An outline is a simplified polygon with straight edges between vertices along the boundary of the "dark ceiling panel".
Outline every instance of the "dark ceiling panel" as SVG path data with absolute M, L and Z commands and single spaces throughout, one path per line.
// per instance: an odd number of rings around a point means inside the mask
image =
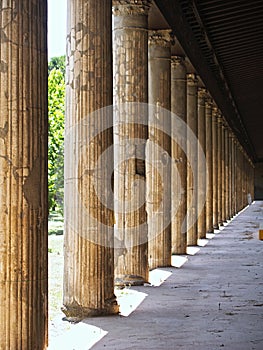
M 241 142 L 255 162 L 263 159 L 263 57 L 263 0 L 230 0 L 226 1 L 220 0 L 155 0 L 156 3 L 174 32 L 185 52 L 200 75 L 204 83 L 216 101 L 228 121 L 234 129 Z

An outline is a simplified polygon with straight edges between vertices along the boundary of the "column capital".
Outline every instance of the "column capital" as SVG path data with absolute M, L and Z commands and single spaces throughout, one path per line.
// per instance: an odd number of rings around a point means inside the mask
M 196 86 L 198 82 L 197 75 L 194 73 L 191 73 L 187 74 L 187 84 L 190 86 Z
M 228 126 L 224 117 L 222 117 L 222 126 L 224 130 L 227 130 Z
M 212 111 L 213 115 L 217 116 L 220 111 L 215 102 L 213 100 L 212 103 Z
M 212 108 L 213 104 L 213 101 L 211 97 L 207 91 L 207 95 L 206 99 L 205 104 L 207 108 Z
M 164 47 L 170 47 L 173 40 L 172 30 L 170 29 L 166 29 L 168 30 L 150 30 L 148 34 L 148 41 L 149 45 L 159 46 Z
M 172 56 L 171 59 L 171 63 L 173 68 L 177 68 L 180 64 L 181 65 L 185 66 L 185 57 L 183 56 Z
M 133 15 L 131 16 L 147 15 L 149 11 L 152 1 L 153 0 L 113 0 L 112 3 L 112 7 L 113 5 L 112 11 L 115 16 L 125 16 Z
M 223 118 L 220 110 L 218 110 L 217 117 L 218 124 L 223 124 Z
M 227 129 L 228 133 L 231 129 L 227 121 L 225 119 L 225 128 Z
M 198 87 L 198 98 L 203 98 L 207 99 L 208 97 L 208 93 L 206 89 L 202 87 Z
M 234 140 L 234 136 L 233 132 L 231 128 L 229 128 L 229 138 L 232 140 Z

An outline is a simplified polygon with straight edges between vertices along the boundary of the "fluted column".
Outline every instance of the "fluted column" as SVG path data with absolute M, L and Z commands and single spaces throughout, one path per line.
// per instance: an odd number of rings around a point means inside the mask
M 246 175 L 245 158 L 245 154 L 244 150 L 240 144 L 241 156 L 241 171 L 242 193 L 242 208 L 243 208 L 247 205 L 246 186 Z
M 217 165 L 218 169 L 217 174 L 218 179 L 217 180 L 217 189 L 218 195 L 217 193 L 218 199 L 217 197 L 218 205 L 218 224 L 221 225 L 223 224 L 222 215 L 222 121 L 223 123 L 221 113 L 218 114 L 217 123 L 217 153 L 218 151 L 217 160 L 218 164 Z
M 198 91 L 198 140 L 200 148 L 198 150 L 198 179 L 197 183 L 198 189 L 198 201 L 197 205 L 198 211 L 198 220 L 197 222 L 198 238 L 202 239 L 206 237 L 206 207 L 204 198 L 206 194 L 206 169 L 204 169 L 201 160 L 202 156 L 205 155 L 206 151 L 206 101 L 207 93 L 204 88 L 199 88 Z
M 230 128 L 229 131 L 229 206 L 230 220 L 233 216 L 233 199 L 232 195 L 233 191 L 233 183 L 232 179 L 233 173 L 232 167 L 233 159 L 233 147 L 232 132 Z
M 47 349 L 47 219 L 48 211 L 47 188 L 47 128 L 48 124 L 47 105 L 47 1 L 25 0 L 23 1 L 1 1 L 0 9 L 1 13 L 0 87 L 0 147 L 1 151 L 0 162 L 0 220 L 1 224 L 0 231 L 1 242 L 0 249 L 0 349 L 4 350 L 11 349 L 19 350 L 30 349 Z
M 213 230 L 213 164 L 212 159 L 213 161 L 212 155 L 213 157 L 212 148 L 212 102 L 211 98 L 207 98 L 206 101 L 205 107 L 206 129 L 206 153 L 207 175 L 207 179 L 206 184 L 207 188 L 206 207 L 206 231 L 211 233 Z
M 229 127 L 230 126 L 226 125 L 225 132 L 225 179 L 225 185 L 226 193 L 225 197 L 226 213 L 226 220 L 229 220 L 231 217 L 231 212 L 230 208 L 231 208 L 230 190 L 231 186 L 230 181 L 231 176 L 230 169 L 230 144 L 229 131 Z
M 231 130 L 232 129 L 228 128 L 228 141 L 229 147 L 228 145 L 229 152 L 228 169 L 229 169 L 228 172 L 229 181 L 228 179 L 229 185 L 228 193 L 229 211 L 229 219 L 231 219 L 233 215 L 232 208 L 232 200 L 233 202 L 232 195 L 232 141 Z
M 234 215 L 236 214 L 238 210 L 237 208 L 238 204 L 237 191 L 237 181 L 238 171 L 237 152 L 237 142 L 235 137 L 233 134 L 233 155 L 232 170 L 233 178 L 232 176 L 233 186 L 233 199 L 234 197 L 233 204 L 233 211 Z
M 195 147 L 189 145 L 191 137 L 187 131 L 187 157 L 192 160 L 190 165 L 188 162 L 187 177 L 187 205 L 188 215 L 187 220 L 188 224 L 187 239 L 187 245 L 192 246 L 197 245 L 197 187 L 196 189 L 198 176 L 197 161 L 198 157 L 197 146 Z M 187 74 L 187 124 L 197 138 L 197 84 L 198 82 L 195 74 Z
M 181 145 L 179 145 L 179 140 L 172 139 L 171 148 L 172 162 L 175 162 L 175 166 L 171 166 L 171 202 L 172 214 L 171 221 L 172 243 L 172 253 L 177 254 L 186 254 L 187 241 L 186 228 L 187 202 L 187 158 L 185 153 L 187 146 L 186 121 L 186 69 L 183 57 L 173 56 L 171 63 L 171 110 L 172 114 L 171 127 L 174 132 L 177 127 L 181 129 L 177 131 L 181 138 Z M 176 117 L 180 118 L 183 123 L 178 124 Z M 179 199 L 177 194 L 181 192 L 181 196 Z
M 236 174 L 235 169 L 235 142 L 233 132 L 231 132 L 231 199 L 232 197 L 231 206 L 231 217 L 233 217 L 234 216 L 236 212 L 235 211 L 236 194 L 235 193 L 235 178 Z
M 244 208 L 247 204 L 247 174 L 246 159 L 246 155 L 244 149 L 242 149 L 242 164 L 243 182 L 243 206 Z
M 218 223 L 218 125 L 217 121 L 218 113 L 218 109 L 214 104 L 212 114 L 212 168 L 213 174 L 212 178 L 213 186 L 213 225 L 214 229 L 218 229 L 219 228 Z
M 222 127 L 221 131 L 222 133 L 221 138 L 222 136 L 222 150 L 221 169 L 222 189 L 222 222 L 225 222 L 226 220 L 226 153 L 225 134 L 225 122 L 223 119 L 222 123 L 221 127 Z
M 249 160 L 250 164 L 250 188 L 251 198 L 253 202 L 254 200 L 254 165 L 251 159 Z
M 168 117 L 167 110 L 170 111 L 171 103 L 171 41 L 170 30 L 157 30 L 149 32 L 149 103 L 154 106 L 153 113 L 149 113 L 149 133 L 148 148 L 146 160 L 146 176 L 147 190 L 146 201 L 148 220 L 148 245 L 149 267 L 151 269 L 158 267 L 171 266 L 171 168 L 170 164 L 171 148 L 171 138 L 164 130 L 170 131 L 171 127 L 171 119 Z
M 239 141 L 238 142 L 238 179 L 238 184 L 240 185 L 237 185 L 238 199 L 238 211 L 242 210 L 243 206 L 243 180 L 242 163 L 242 156 L 241 149 Z
M 113 0 L 114 28 L 113 33 L 114 92 L 114 126 L 115 160 L 114 186 L 115 198 L 119 204 L 115 206 L 115 237 L 123 248 L 117 258 L 115 271 L 117 284 L 142 284 L 148 280 L 148 232 L 145 200 L 146 196 L 145 147 L 148 136 L 148 131 L 147 127 L 148 119 L 147 107 L 137 103 L 148 103 L 148 13 L 151 1 L 145 0 Z
M 239 161 L 239 157 L 238 142 L 236 136 L 235 137 L 234 143 L 235 147 L 235 176 L 234 180 L 235 186 L 235 214 L 239 212 L 240 200 L 239 192 L 240 190 L 240 171 L 239 166 L 240 162 Z
M 112 17 L 111 0 L 71 0 L 68 4 L 67 68 L 66 91 L 65 167 L 65 208 L 64 277 L 63 310 L 69 320 L 78 320 L 88 316 L 118 313 L 118 308 L 114 291 L 113 210 L 113 198 L 110 181 L 113 167 L 113 153 L 111 147 L 113 143 L 112 122 L 112 80 L 111 61 L 112 43 L 111 39 Z

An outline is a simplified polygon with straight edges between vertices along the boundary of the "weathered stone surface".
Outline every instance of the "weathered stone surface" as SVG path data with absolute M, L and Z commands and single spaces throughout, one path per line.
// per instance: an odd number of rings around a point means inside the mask
M 197 141 L 196 142 L 196 148 L 193 144 L 194 142 L 192 139 L 191 145 L 189 144 L 191 139 L 189 132 L 187 132 L 187 155 L 188 159 L 187 178 L 187 208 L 188 214 L 187 221 L 188 225 L 187 236 L 187 246 L 193 246 L 197 245 L 197 238 L 198 240 L 197 231 L 197 193 L 198 170 L 197 166 L 198 162 Z M 198 119 L 197 112 L 198 114 L 197 107 L 198 102 L 197 89 L 197 80 L 195 74 L 187 74 L 187 124 L 189 128 L 194 134 L 197 138 L 197 117 Z M 190 158 L 193 161 L 189 162 Z
M 146 196 L 145 149 L 148 133 L 147 124 L 148 116 L 147 107 L 142 107 L 137 103 L 148 103 L 148 14 L 150 1 L 135 1 L 113 1 L 114 28 L 113 33 L 113 58 L 114 82 L 113 86 L 114 104 L 114 127 L 115 159 L 114 181 L 115 204 L 115 238 L 123 248 L 116 260 L 115 276 L 118 284 L 141 284 L 148 280 L 148 232 L 145 200 Z M 139 114 L 140 120 L 136 122 Z M 137 104 L 128 104 L 133 102 Z
M 218 210 L 217 214 L 218 218 L 218 225 L 222 225 L 223 224 L 222 213 L 222 153 L 223 155 L 222 148 L 222 117 L 220 111 L 217 116 L 217 194 Z
M 206 228 L 207 232 L 213 232 L 213 175 L 212 152 L 212 100 L 211 98 L 207 98 L 205 107 L 206 123 L 206 153 L 207 175 L 207 179 L 206 183 L 207 187 L 206 212 Z
M 204 239 L 206 236 L 206 205 L 205 201 L 206 191 L 206 169 L 203 165 L 201 160 L 203 155 L 205 155 L 206 151 L 206 106 L 205 108 L 207 93 L 204 88 L 199 88 L 198 91 L 198 123 L 197 121 L 198 126 L 197 128 L 198 140 L 200 148 L 198 150 L 198 175 L 197 184 L 198 188 L 197 203 L 198 216 L 197 227 L 197 234 L 199 239 Z
M 212 112 L 212 170 L 213 176 L 212 175 L 213 188 L 213 225 L 214 229 L 217 229 L 219 224 L 218 219 L 218 133 L 217 129 L 218 125 L 217 120 L 218 113 L 218 109 L 214 104 Z
M 113 166 L 113 157 L 112 146 L 113 142 L 112 117 L 112 94 L 111 45 L 112 9 L 110 0 L 71 0 L 68 7 L 69 17 L 67 44 L 67 86 L 66 105 L 65 190 L 65 250 L 63 310 L 69 320 L 79 320 L 86 316 L 118 313 L 118 307 L 114 293 L 114 244 L 113 227 L 114 223 L 113 208 L 113 195 L 111 187 L 111 178 Z
M 222 222 L 226 222 L 226 175 L 226 154 L 225 135 L 225 122 L 223 119 L 222 126 L 222 131 L 221 129 L 222 135 L 222 157 L 221 166 L 222 166 L 221 170 L 222 186 Z
M 230 169 L 230 144 L 229 131 L 229 127 L 226 123 L 225 132 L 225 178 L 226 176 L 225 183 L 225 196 L 226 216 L 226 220 L 228 220 L 231 218 L 230 203 L 230 180 L 231 176 Z
M 171 105 L 171 43 L 170 30 L 157 30 L 149 32 L 149 102 L 153 107 L 149 114 L 148 123 L 149 130 L 148 145 L 148 150 L 146 158 L 146 181 L 147 185 L 146 194 L 146 205 L 148 220 L 148 246 L 149 268 L 152 269 L 158 267 L 171 266 L 171 216 L 171 168 L 170 164 L 171 148 L 171 139 L 169 134 L 162 131 L 165 130 L 170 131 L 171 125 L 171 121 L 167 113 L 170 109 Z
M 0 219 L 1 223 L 0 234 L 1 243 L 0 248 L 0 349 L 14 349 L 18 350 L 31 349 L 42 350 L 47 347 L 47 221 L 48 210 L 47 189 L 47 128 L 48 124 L 47 105 L 47 31 L 46 27 L 47 19 L 47 6 L 46 1 L 25 0 L 21 1 L 2 1 L 0 6 L 1 18 L 0 38 L 1 42 L 0 59 L 0 115 Z
M 186 117 L 186 98 L 187 94 L 186 75 L 186 69 L 183 57 L 173 56 L 171 63 L 171 109 L 172 115 L 171 126 L 172 130 L 181 127 L 178 133 L 181 137 L 181 147 L 179 144 L 178 140 L 171 140 L 171 152 L 172 162 L 176 163 L 171 168 L 171 204 L 172 212 L 171 223 L 172 245 L 172 253 L 177 254 L 186 254 L 187 240 L 186 230 L 187 220 L 187 161 L 186 152 L 187 146 Z M 176 121 L 175 116 L 181 119 L 183 123 L 180 126 Z M 181 193 L 180 197 L 177 196 Z

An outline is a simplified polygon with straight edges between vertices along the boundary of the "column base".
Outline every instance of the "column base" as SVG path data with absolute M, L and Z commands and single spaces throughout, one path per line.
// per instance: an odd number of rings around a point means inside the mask
M 116 287 L 133 286 L 141 286 L 145 284 L 143 283 L 148 283 L 142 276 L 134 275 L 125 275 L 115 278 L 115 285 Z
M 177 248 L 172 249 L 172 255 L 185 255 L 187 254 L 186 249 L 186 247 L 182 249 L 175 249 Z
M 198 234 L 198 239 L 205 239 L 206 237 L 206 232 L 201 232 L 203 233 Z
M 198 242 L 196 238 L 195 240 L 191 240 L 187 241 L 187 247 L 192 246 L 197 246 L 198 244 Z
M 101 309 L 96 309 L 85 307 L 83 307 L 76 302 L 74 304 L 65 306 L 65 305 L 61 308 L 62 312 L 67 316 L 62 319 L 65 320 L 69 322 L 76 323 L 77 323 L 88 317 L 104 316 L 111 315 L 115 315 L 119 313 L 119 306 L 117 302 L 115 295 L 114 297 L 105 301 L 105 307 Z
M 171 258 L 170 261 L 165 263 L 164 262 L 162 263 L 158 263 L 158 262 L 155 264 L 149 264 L 149 270 L 151 271 L 157 268 L 160 268 L 171 267 Z

